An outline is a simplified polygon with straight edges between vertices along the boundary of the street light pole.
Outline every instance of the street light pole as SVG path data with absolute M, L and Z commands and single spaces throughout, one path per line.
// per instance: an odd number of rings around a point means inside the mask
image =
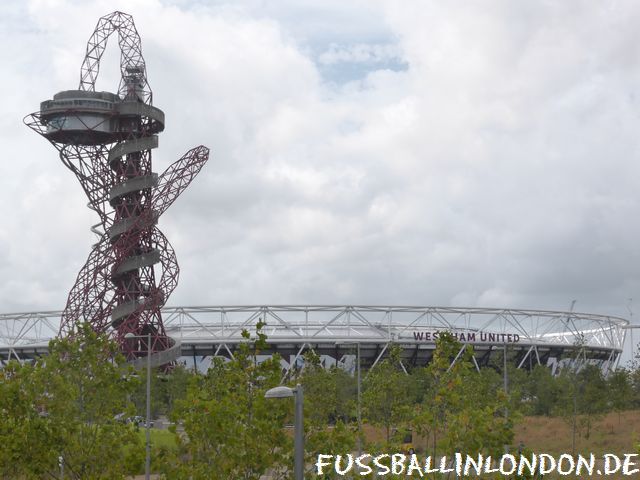
M 151 410 L 151 335 L 150 331 L 147 335 L 147 367 L 146 400 L 146 447 L 145 470 L 145 480 L 150 480 L 150 461 L 151 457 L 150 444 L 150 432 Z
M 150 480 L 150 462 L 151 458 L 150 435 L 151 409 L 151 352 L 152 354 L 151 345 L 151 332 L 148 332 L 147 336 L 135 335 L 130 332 L 125 335 L 125 339 L 146 338 L 147 340 L 147 357 L 146 368 L 147 372 L 146 385 L 146 444 L 145 467 L 145 480 Z
M 295 418 L 294 422 L 295 428 L 294 457 L 294 478 L 297 480 L 303 480 L 304 470 L 304 457 L 303 408 L 303 389 L 301 385 L 297 383 L 295 390 Z
M 507 345 L 505 342 L 504 346 L 503 363 L 503 376 L 504 390 L 505 394 L 508 394 L 508 377 L 507 356 Z
M 357 442 L 358 440 L 358 451 L 359 457 L 362 453 L 362 430 L 361 407 L 361 364 L 360 343 L 357 343 L 357 408 L 358 434 Z
M 360 342 L 339 342 L 335 345 L 355 345 L 357 352 L 357 412 L 358 434 L 357 439 L 358 453 L 359 457 L 362 453 L 362 431 L 361 408 L 361 363 Z
M 503 384 L 504 392 L 506 397 L 505 400 L 506 402 L 504 415 L 505 417 L 505 421 L 508 421 L 509 417 L 509 409 L 508 404 L 509 406 L 508 389 L 508 377 L 507 354 L 507 343 L 504 343 L 503 358 L 503 380 L 504 386 Z M 505 444 L 504 448 L 505 454 L 509 454 L 509 446 Z
M 303 386 L 298 383 L 294 389 L 284 386 L 275 387 L 269 390 L 265 394 L 265 398 L 284 398 L 295 397 L 294 435 L 294 480 L 304 480 L 304 430 L 303 407 Z

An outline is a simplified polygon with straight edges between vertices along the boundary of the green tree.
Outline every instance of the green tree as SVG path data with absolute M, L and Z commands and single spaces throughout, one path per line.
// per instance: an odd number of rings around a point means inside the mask
M 265 391 L 279 384 L 281 369 L 278 355 L 259 363 L 256 357 L 266 345 L 266 336 L 262 333 L 263 323 L 259 321 L 256 331 L 256 339 L 252 341 L 247 331 L 242 332 L 245 342 L 241 343 L 231 360 L 226 362 L 220 358 L 215 358 L 206 374 L 194 376 L 190 381 L 185 399 L 177 401 L 171 418 L 183 427 L 184 433 L 176 433 L 180 448 L 178 457 L 168 457 L 163 466 L 164 473 L 172 480 L 190 479 L 194 480 L 231 479 L 257 480 L 269 470 L 274 470 L 281 476 L 291 454 L 291 440 L 283 429 L 290 405 L 285 401 L 275 401 L 264 398 Z
M 162 376 L 158 374 L 157 368 L 151 368 L 151 396 L 150 400 L 151 408 L 151 418 L 153 419 L 161 415 L 167 414 L 168 410 L 163 394 L 164 383 L 162 380 Z M 137 378 L 136 384 L 136 388 L 132 394 L 131 399 L 135 407 L 135 414 L 142 417 L 146 417 L 146 384 L 147 370 L 144 365 L 136 370 L 135 374 Z
M 48 422 L 35 403 L 37 396 L 32 380 L 34 367 L 30 365 L 22 365 L 14 361 L 5 366 L 0 372 L 0 442 L 2 446 L 0 450 L 0 478 L 35 478 L 45 475 L 56 463 L 59 452 L 51 448 L 57 438 L 49 427 Z
M 629 372 L 632 392 L 632 400 L 631 398 L 633 408 L 640 408 L 640 364 L 637 360 L 633 362 Z
M 114 342 L 84 326 L 72 338 L 56 339 L 50 342 L 48 355 L 39 359 L 32 365 L 11 364 L 0 372 L 0 441 L 5 445 L 11 445 L 10 452 L 2 448 L 0 468 L 4 478 L 58 478 L 60 473 L 59 456 L 63 458 L 65 478 L 79 479 L 122 478 L 131 471 L 131 464 L 141 460 L 142 446 L 132 427 L 117 419 L 132 412 L 134 408 L 127 398 L 135 386 L 135 380 L 130 382 L 123 379 L 123 360 Z
M 352 451 L 355 445 L 357 424 L 353 423 L 355 406 L 355 381 L 344 370 L 336 367 L 325 369 L 320 363 L 320 358 L 312 351 L 308 351 L 304 357 L 304 367 L 296 381 L 302 384 L 304 391 L 305 462 L 307 466 L 307 476 L 311 479 L 315 471 L 315 464 L 318 454 L 342 454 Z M 330 472 L 322 478 L 339 478 L 335 472 Z
M 619 368 L 610 374 L 606 381 L 609 394 L 609 408 L 618 413 L 619 425 L 621 422 L 621 412 L 631 408 L 633 396 L 632 383 L 631 385 L 630 372 L 624 368 Z
M 550 369 L 541 365 L 537 365 L 530 373 L 527 381 L 524 387 L 524 399 L 528 405 L 528 409 L 527 413 L 534 415 L 541 415 L 550 416 L 556 409 L 561 396 L 561 384 L 552 374 Z
M 588 364 L 578 374 L 578 411 L 582 415 L 581 422 L 585 438 L 589 439 L 593 424 L 597 419 L 601 418 L 606 411 L 608 396 L 607 384 L 602 371 L 598 366 Z
M 397 345 L 391 345 L 388 357 L 371 369 L 365 377 L 363 383 L 362 402 L 364 419 L 373 425 L 384 428 L 385 433 L 386 447 L 390 446 L 392 439 L 392 432 L 406 430 L 412 410 L 413 399 L 410 395 L 411 390 L 410 386 L 411 378 L 401 369 L 400 362 L 401 348 Z
M 575 450 L 575 434 L 580 435 L 587 439 L 590 437 L 593 423 L 603 415 L 607 408 L 607 384 L 601 369 L 594 365 L 587 364 L 578 370 L 571 368 L 563 370 L 556 380 L 560 384 L 561 394 L 555 412 L 565 419 L 572 426 L 574 438 L 572 442 Z
M 163 376 L 161 386 L 162 384 L 161 393 L 166 415 L 170 415 L 176 402 L 186 397 L 187 388 L 191 378 L 196 375 L 195 371 L 188 368 L 184 365 L 177 365 L 168 374 Z
M 156 369 L 152 369 L 151 376 L 151 412 L 152 418 L 156 418 L 160 415 L 170 415 L 176 401 L 185 398 L 188 384 L 190 379 L 195 373 L 182 365 L 176 365 L 170 369 L 167 373 L 159 373 Z M 137 387 L 131 398 L 135 405 L 136 414 L 142 416 L 146 416 L 146 377 L 147 371 L 144 367 L 139 369 L 137 373 L 140 377 L 140 382 L 137 382 Z
M 431 455 L 437 456 L 436 446 L 440 445 L 448 456 L 457 451 L 471 454 L 484 452 L 493 454 L 502 450 L 505 444 L 511 444 L 513 437 L 513 411 L 509 419 L 505 418 L 505 412 L 509 404 L 508 399 L 495 372 L 488 370 L 476 371 L 471 360 L 472 348 L 467 346 L 461 354 L 462 345 L 450 335 L 445 333 L 439 336 L 432 360 L 422 374 L 423 382 L 430 390 L 424 394 L 418 414 L 414 416 L 413 423 L 415 431 L 426 437 L 433 436 Z M 441 436 L 439 443 L 435 438 L 439 432 Z

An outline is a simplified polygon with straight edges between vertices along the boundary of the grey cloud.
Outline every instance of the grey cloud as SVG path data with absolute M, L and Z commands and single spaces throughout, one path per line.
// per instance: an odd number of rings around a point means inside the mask
M 638 291 L 638 136 L 638 3 L 630 1 L 616 3 L 528 4 L 495 1 L 486 3 L 398 2 L 145 2 L 120 6 L 134 15 L 142 37 L 155 104 L 167 112 L 167 127 L 154 158 L 159 172 L 190 148 L 201 143 L 212 147 L 212 158 L 195 182 L 161 220 L 161 227 L 174 246 L 183 271 L 171 304 L 280 303 L 364 303 L 455 304 L 563 309 L 575 298 L 583 309 L 626 316 L 625 302 Z M 26 10 L 15 2 L 2 40 L 19 46 L 22 54 L 0 53 L 8 74 L 2 79 L 3 91 L 11 91 L 3 118 L 2 142 L 6 159 L 0 166 L 6 186 L 0 193 L 4 226 L 0 240 L 9 254 L 0 263 L 1 274 L 12 279 L 0 288 L 4 310 L 25 309 L 28 304 L 18 292 L 32 289 L 33 308 L 59 308 L 89 248 L 92 215 L 73 177 L 58 161 L 54 150 L 20 124 L 21 118 L 58 90 L 75 87 L 85 43 L 98 17 L 116 7 L 109 2 L 60 2 L 56 7 L 34 0 Z M 333 45 L 369 47 L 388 44 L 403 66 L 402 70 L 378 65 L 337 82 L 323 73 L 319 56 Z M 112 44 L 102 75 L 102 89 L 117 84 L 117 52 Z M 346 70 L 355 64 L 341 55 Z

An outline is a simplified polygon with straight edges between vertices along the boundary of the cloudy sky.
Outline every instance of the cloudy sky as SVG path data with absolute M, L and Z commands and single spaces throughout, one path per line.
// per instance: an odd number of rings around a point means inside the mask
M 628 316 L 629 299 L 636 297 L 640 315 L 639 227 L 640 133 L 640 3 L 634 1 L 515 2 L 511 1 L 257 0 L 202 1 L 174 0 L 11 0 L 0 3 L 0 51 L 2 96 L 0 180 L 0 310 L 6 312 L 63 308 L 68 292 L 94 241 L 89 229 L 95 219 L 74 176 L 62 166 L 53 147 L 22 124 L 22 118 L 58 91 L 77 88 L 85 47 L 99 17 L 117 9 L 133 14 L 140 33 L 155 105 L 164 110 L 168 121 L 153 159 L 159 173 L 191 147 L 205 143 L 213 153 L 199 177 L 161 219 L 160 227 L 176 249 L 182 272 L 169 305 L 278 304 L 390 304 L 519 307 L 564 310 L 576 299 L 576 310 Z M 103 60 L 97 89 L 115 91 L 118 83 L 118 51 L 114 41 Z

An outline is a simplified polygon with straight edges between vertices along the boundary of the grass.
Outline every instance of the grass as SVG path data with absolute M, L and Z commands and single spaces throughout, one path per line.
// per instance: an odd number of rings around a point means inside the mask
M 581 435 L 576 435 L 576 453 L 601 455 L 605 453 L 613 453 L 619 455 L 637 452 L 640 444 L 640 410 L 617 413 L 610 413 L 595 421 L 588 439 Z M 529 450 L 536 452 L 557 455 L 564 453 L 571 453 L 572 445 L 572 426 L 561 418 L 553 417 L 525 417 L 515 428 L 514 447 L 522 441 Z M 176 448 L 175 436 L 168 430 L 153 429 L 150 429 L 152 448 Z M 382 441 L 384 436 L 382 431 L 365 425 L 365 431 L 369 441 Z M 423 439 L 415 438 L 415 446 L 420 450 L 424 443 Z M 138 433 L 143 444 L 145 441 L 145 429 L 141 427 Z
M 640 445 L 640 410 L 633 410 L 620 413 L 609 413 L 593 421 L 589 439 L 579 433 L 576 436 L 576 453 L 601 455 L 605 453 L 613 453 L 620 456 L 626 453 L 637 453 Z M 554 455 L 572 452 L 572 425 L 561 418 L 555 417 L 525 417 L 515 426 L 514 451 L 522 440 L 527 449 L 538 453 L 548 453 Z M 380 429 L 365 425 L 364 429 L 367 440 L 380 443 L 384 440 L 384 432 Z M 414 439 L 414 445 L 420 453 L 424 452 L 425 440 L 419 437 Z
M 596 457 L 597 467 L 602 467 L 601 455 L 605 453 L 613 453 L 623 459 L 624 454 L 638 453 L 640 441 L 640 410 L 617 413 L 611 413 L 603 416 L 594 422 L 589 438 L 582 435 L 576 435 L 576 454 L 581 454 L 587 456 L 592 452 Z M 515 429 L 515 444 L 522 440 L 531 451 L 538 453 L 548 453 L 556 457 L 562 453 L 572 453 L 572 425 L 561 418 L 535 417 L 526 417 Z M 619 474 L 606 476 L 595 475 L 589 478 L 597 479 L 602 478 L 638 478 L 637 473 L 631 477 Z M 574 476 L 544 477 L 569 479 L 578 478 Z M 634 461 L 637 467 L 637 457 Z
M 623 459 L 625 454 L 640 453 L 640 410 L 606 414 L 593 422 L 589 438 L 582 435 L 576 434 L 576 454 L 581 454 L 587 456 L 591 453 L 595 454 L 597 468 L 602 467 L 601 457 L 605 453 L 613 453 Z M 547 453 L 557 458 L 564 453 L 572 454 L 572 425 L 561 418 L 553 417 L 524 417 L 515 428 L 514 444 L 511 450 L 515 452 L 521 440 L 529 451 L 537 453 Z M 384 431 L 365 425 L 365 435 L 369 441 L 381 442 L 384 438 Z M 587 478 L 597 479 L 640 478 L 637 474 L 631 477 L 619 475 L 601 476 L 596 475 Z M 414 438 L 414 444 L 420 454 L 424 454 L 425 439 Z M 565 480 L 579 478 L 574 476 L 545 476 L 545 480 L 560 478 Z M 633 460 L 638 468 L 638 458 Z
M 622 458 L 625 453 L 635 453 L 639 452 L 640 436 L 640 410 L 606 414 L 595 421 L 588 439 L 580 435 L 576 435 L 576 452 L 585 455 L 592 453 L 598 458 L 604 453 L 613 453 Z M 572 444 L 571 425 L 561 418 L 551 417 L 526 417 L 515 427 L 514 451 L 521 440 L 528 450 L 537 453 L 547 453 L 557 457 L 563 453 L 571 453 Z M 150 429 L 152 449 L 163 448 L 176 448 L 175 436 L 167 430 Z M 365 431 L 369 441 L 382 441 L 384 436 L 383 431 L 365 425 Z M 415 446 L 422 452 L 423 439 L 415 438 Z M 143 444 L 146 440 L 144 427 L 138 433 Z M 615 476 L 601 477 L 593 475 L 592 479 L 603 478 L 624 478 Z M 564 476 L 563 479 L 571 479 L 576 477 Z
M 167 448 L 171 449 L 177 446 L 174 434 L 167 430 L 162 430 L 151 428 L 150 431 L 150 435 L 151 445 L 152 449 L 159 448 Z M 146 433 L 144 428 L 139 428 L 138 434 L 143 444 L 146 442 Z
M 576 453 L 601 455 L 605 453 L 613 453 L 619 455 L 637 452 L 640 441 L 640 410 L 622 412 L 619 416 L 616 412 L 608 414 L 595 421 L 589 439 L 576 434 Z M 526 417 L 515 429 L 515 441 L 516 445 L 522 440 L 527 447 L 533 451 L 553 454 L 572 453 L 572 426 L 561 418 L 537 417 Z

